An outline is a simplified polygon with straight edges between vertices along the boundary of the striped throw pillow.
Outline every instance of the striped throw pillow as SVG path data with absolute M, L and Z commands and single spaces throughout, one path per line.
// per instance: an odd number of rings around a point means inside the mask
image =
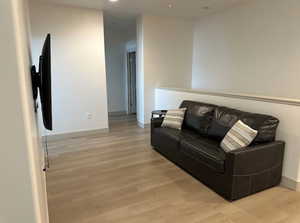
M 177 129 L 181 130 L 182 124 L 183 122 L 186 109 L 187 108 L 182 108 L 180 109 L 172 110 L 168 110 L 164 118 L 162 125 L 162 127 L 165 127 Z
M 250 127 L 239 120 L 229 131 L 225 136 L 221 143 L 221 147 L 222 147 L 224 151 L 228 152 L 245 147 L 246 147 L 251 144 L 251 143 L 254 139 L 258 133 L 259 132 L 251 128 Z

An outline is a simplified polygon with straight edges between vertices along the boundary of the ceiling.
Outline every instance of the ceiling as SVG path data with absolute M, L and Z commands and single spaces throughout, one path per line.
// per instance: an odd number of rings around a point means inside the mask
M 135 19 L 138 15 L 143 14 L 162 15 L 169 16 L 173 16 L 191 19 L 197 18 L 206 15 L 214 13 L 233 7 L 239 3 L 252 0 L 120 0 L 117 2 L 111 2 L 108 0 L 40 0 L 42 1 L 53 2 L 61 4 L 104 10 L 105 14 L 105 19 L 106 25 L 113 26 L 123 27 L 124 28 L 132 26 L 135 24 Z
M 109 0 L 42 0 L 47 1 L 76 6 L 100 9 L 108 11 L 112 14 L 118 15 L 122 17 L 127 16 L 135 16 L 144 13 L 158 15 L 176 16 L 180 17 L 191 18 L 195 18 L 229 8 L 234 6 L 234 5 L 247 0 L 120 0 L 117 2 L 109 2 Z M 170 3 L 172 7 L 169 8 Z

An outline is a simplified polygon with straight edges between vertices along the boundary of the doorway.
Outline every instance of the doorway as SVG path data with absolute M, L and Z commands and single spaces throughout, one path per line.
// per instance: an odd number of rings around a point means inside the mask
M 123 125 L 127 123 L 136 123 L 137 104 L 136 77 L 136 52 L 137 46 L 136 21 L 136 17 L 124 18 L 120 18 L 108 12 L 104 13 L 104 25 L 105 47 L 106 74 L 107 76 L 107 92 L 109 127 Z
M 128 83 L 128 114 L 131 115 L 136 114 L 136 106 L 137 101 L 136 88 L 136 52 L 128 52 L 127 55 L 127 65 Z

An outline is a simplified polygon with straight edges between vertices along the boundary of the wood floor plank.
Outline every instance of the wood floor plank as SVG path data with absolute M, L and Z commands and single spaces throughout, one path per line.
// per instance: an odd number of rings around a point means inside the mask
M 47 183 L 50 223 L 171 223 L 260 223 L 264 222 L 285 223 L 300 223 L 300 193 L 279 187 L 273 188 L 232 203 L 226 201 L 208 188 L 153 150 L 150 145 L 150 128 L 143 129 L 138 127 L 134 116 L 112 117 L 110 124 L 110 132 L 75 138 L 54 141 L 49 144 L 49 152 L 51 167 L 47 174 Z

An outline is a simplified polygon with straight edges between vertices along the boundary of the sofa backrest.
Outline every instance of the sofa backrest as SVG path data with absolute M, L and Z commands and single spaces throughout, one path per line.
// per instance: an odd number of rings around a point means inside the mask
M 235 109 L 200 102 L 190 101 L 183 101 L 179 108 L 187 108 L 183 124 L 183 129 L 190 129 L 195 131 L 201 134 L 207 135 L 216 139 L 221 140 L 224 138 L 227 133 L 238 120 L 242 121 L 253 129 L 258 130 L 258 134 L 253 143 L 271 142 L 275 140 L 276 132 L 277 128 L 279 124 L 279 120 L 273 116 L 246 112 Z
M 208 135 L 216 138 L 220 140 L 224 138 L 226 134 L 238 120 L 240 120 L 252 128 L 258 130 L 258 134 L 252 143 L 270 142 L 275 140 L 276 132 L 279 122 L 277 118 L 267 115 L 252 113 L 242 111 L 225 107 L 217 107 L 215 110 L 213 119 L 212 120 L 211 125 L 208 132 Z
M 198 102 L 192 101 L 183 101 L 181 105 L 180 104 L 180 108 L 187 108 L 183 124 L 183 129 L 190 129 L 195 131 L 199 133 L 200 134 L 207 134 L 213 118 L 215 109 L 217 106 L 215 105 Z

